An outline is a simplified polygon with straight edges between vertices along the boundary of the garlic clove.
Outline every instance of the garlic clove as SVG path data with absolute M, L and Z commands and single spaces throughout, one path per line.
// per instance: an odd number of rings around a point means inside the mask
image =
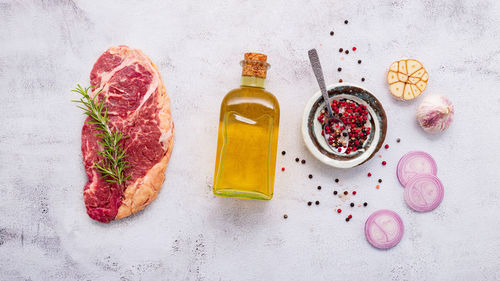
M 389 84 L 390 84 L 394 83 L 398 81 L 398 75 L 397 73 L 393 71 L 389 71 L 388 75 L 387 76 L 387 80 Z
M 403 97 L 405 100 L 409 100 L 414 98 L 414 96 L 411 89 L 410 85 L 405 85 L 404 88 Z
M 398 70 L 400 73 L 407 74 L 406 60 L 402 60 L 400 61 L 399 62 L 399 68 Z
M 398 82 L 394 83 L 389 86 L 391 93 L 395 96 L 399 98 L 402 98 L 403 96 L 403 91 L 405 87 L 405 83 L 401 82 Z
M 407 64 L 408 74 L 411 75 L 415 72 L 423 67 L 421 63 L 418 61 L 413 59 L 409 59 L 408 61 L 407 59 Z
M 428 80 L 428 74 L 429 73 L 425 72 L 422 77 L 422 81 L 423 81 L 427 82 Z
M 410 84 L 412 85 L 407 85 L 410 86 L 413 93 L 414 98 L 418 97 L 422 92 L 416 85 Z
M 412 77 L 416 77 L 421 78 L 426 72 L 424 68 L 422 68 L 420 69 L 414 73 L 413 72 Z
M 402 73 L 398 73 L 398 77 L 399 81 L 406 82 L 407 82 L 408 78 L 408 76 Z
M 422 92 L 426 89 L 427 83 L 421 80 L 422 81 L 417 82 L 416 85 Z
M 408 79 L 410 83 L 415 84 L 419 81 L 420 81 L 420 78 L 414 77 L 409 77 L 409 79 Z
M 397 61 L 393 63 L 392 63 L 389 69 L 390 71 L 397 72 L 398 70 L 398 63 Z

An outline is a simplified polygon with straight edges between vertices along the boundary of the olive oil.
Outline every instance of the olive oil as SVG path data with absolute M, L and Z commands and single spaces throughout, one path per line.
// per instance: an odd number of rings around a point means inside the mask
M 270 200 L 273 195 L 276 157 L 280 112 L 277 99 L 270 93 L 264 90 L 265 79 L 268 66 L 265 55 L 248 52 L 242 62 L 243 70 L 240 88 L 230 91 L 221 102 L 216 161 L 213 191 L 215 195 L 222 196 L 266 200 Z

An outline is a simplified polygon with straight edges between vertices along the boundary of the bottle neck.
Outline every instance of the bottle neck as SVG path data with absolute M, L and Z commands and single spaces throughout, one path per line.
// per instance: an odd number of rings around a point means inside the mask
M 264 89 L 265 87 L 265 78 L 262 78 L 254 76 L 247 76 L 243 75 L 241 78 L 241 87 L 251 87 Z

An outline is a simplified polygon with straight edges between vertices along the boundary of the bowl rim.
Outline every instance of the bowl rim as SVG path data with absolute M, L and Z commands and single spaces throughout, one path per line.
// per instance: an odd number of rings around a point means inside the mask
M 304 110 L 301 127 L 301 131 L 304 142 L 307 148 L 312 155 L 323 163 L 336 168 L 341 168 L 345 169 L 355 167 L 364 164 L 374 156 L 378 152 L 385 140 L 387 128 L 387 116 L 381 102 L 366 88 L 353 83 L 346 82 L 342 83 L 336 83 L 330 84 L 326 87 L 327 91 L 339 87 L 355 87 L 363 90 L 372 97 L 377 104 L 380 105 L 380 113 L 383 118 L 382 122 L 379 140 L 375 148 L 368 157 L 360 162 L 352 161 L 340 161 L 329 157 L 320 152 L 314 145 L 309 135 L 308 121 L 311 110 L 314 104 L 322 95 L 320 90 L 316 91 L 309 99 L 306 104 Z

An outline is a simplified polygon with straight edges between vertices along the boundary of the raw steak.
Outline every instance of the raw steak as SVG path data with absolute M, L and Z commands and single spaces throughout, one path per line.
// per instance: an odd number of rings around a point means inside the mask
M 125 175 L 130 175 L 130 179 L 122 185 L 107 183 L 98 170 L 94 167 L 94 163 L 102 158 L 98 153 L 103 147 L 98 143 L 99 138 L 94 135 L 98 132 L 88 121 L 92 121 L 88 117 L 82 129 L 82 152 L 88 180 L 84 188 L 84 199 L 88 215 L 93 219 L 105 223 L 131 215 L 143 209 L 156 198 L 165 178 L 164 174 L 170 157 L 173 146 L 174 126 L 171 117 L 169 99 L 157 67 L 142 51 L 125 46 L 111 47 L 97 60 L 90 74 L 90 84 L 95 86 L 92 96 L 102 89 L 99 99 L 104 98 L 108 111 L 110 126 L 112 130 L 119 130 L 129 137 L 121 141 L 127 155 L 126 159 L 131 167 L 125 170 Z

